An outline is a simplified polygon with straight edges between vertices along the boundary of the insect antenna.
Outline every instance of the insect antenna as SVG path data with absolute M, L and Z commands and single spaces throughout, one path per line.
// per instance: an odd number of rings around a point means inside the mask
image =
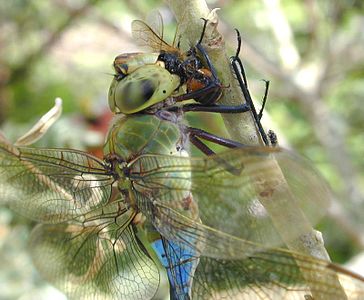
M 206 29 L 208 21 L 208 19 L 202 18 L 201 18 L 204 22 L 203 29 L 201 33 L 200 39 L 199 40 L 197 44 L 201 44 L 204 36 L 205 34 Z

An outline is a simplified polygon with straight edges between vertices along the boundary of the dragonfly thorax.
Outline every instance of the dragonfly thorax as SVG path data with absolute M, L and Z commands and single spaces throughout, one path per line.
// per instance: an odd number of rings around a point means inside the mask
M 186 146 L 184 134 L 179 124 L 179 120 L 177 117 L 166 120 L 158 115 L 134 114 L 135 115 L 117 117 L 110 129 L 104 147 L 104 157 L 117 157 L 124 162 L 129 163 L 138 156 L 151 153 L 169 155 L 180 155 L 182 150 L 185 150 Z M 169 116 L 174 113 L 168 113 Z

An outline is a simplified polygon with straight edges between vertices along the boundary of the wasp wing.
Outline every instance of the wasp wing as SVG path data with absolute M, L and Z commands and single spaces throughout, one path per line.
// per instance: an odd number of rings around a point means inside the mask
M 163 50 L 167 52 L 175 52 L 179 50 L 169 44 L 163 40 L 163 38 L 156 33 L 154 31 L 151 27 L 144 22 L 140 20 L 134 20 L 132 23 L 132 35 L 134 39 L 139 46 L 145 47 L 154 52 L 159 52 Z

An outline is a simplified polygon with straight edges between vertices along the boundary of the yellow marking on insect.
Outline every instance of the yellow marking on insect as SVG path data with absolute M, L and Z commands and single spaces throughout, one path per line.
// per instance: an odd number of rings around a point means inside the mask
M 161 66 L 159 67 L 165 68 L 165 63 L 162 61 L 157 61 L 156 64 L 157 66 Z

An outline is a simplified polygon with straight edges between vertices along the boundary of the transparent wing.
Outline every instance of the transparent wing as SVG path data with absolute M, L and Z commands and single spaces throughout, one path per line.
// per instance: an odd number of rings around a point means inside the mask
M 122 204 L 118 202 L 108 206 L 99 211 L 87 216 L 83 222 L 51 225 L 38 225 L 32 232 L 30 244 L 30 250 L 34 263 L 42 276 L 62 291 L 71 299 L 151 299 L 158 289 L 159 283 L 159 272 L 157 267 L 147 254 L 143 246 L 138 240 L 134 232 L 132 221 L 135 213 L 130 210 L 121 209 Z
M 327 262 L 303 255 L 271 247 L 280 241 L 279 235 L 259 199 L 270 197 L 275 193 L 280 191 L 280 185 L 276 182 L 277 178 L 272 171 L 272 163 L 278 162 L 296 202 L 298 211 L 302 210 L 316 220 L 322 215 L 329 202 L 330 194 L 325 182 L 316 172 L 307 161 L 281 149 L 247 148 L 228 151 L 218 156 L 198 159 L 149 155 L 137 158 L 135 168 L 143 171 L 137 174 L 135 184 L 139 207 L 149 216 L 160 233 L 180 248 L 192 248 L 187 253 L 196 253 L 195 257 L 190 257 L 189 261 L 200 259 L 196 272 L 188 274 L 190 270 L 186 268 L 186 276 L 193 277 L 193 295 L 198 299 L 240 299 L 301 299 L 312 292 L 315 299 L 343 299 L 342 290 L 336 278 L 340 273 L 343 289 L 354 299 L 360 299 L 364 293 L 364 279 Z M 169 266 L 178 269 L 175 274 L 184 273 L 180 270 L 186 263 Z M 299 234 L 301 228 L 288 234 Z M 288 228 L 296 224 L 287 224 Z M 178 262 L 178 257 L 173 259 Z
M 273 300 L 290 299 L 346 299 L 345 294 L 350 299 L 362 299 L 364 292 L 364 278 L 329 262 L 283 249 L 273 248 L 264 244 L 260 244 L 238 238 L 204 225 L 198 221 L 194 221 L 170 208 L 157 205 L 154 223 L 163 236 L 170 240 L 173 249 L 184 249 L 181 254 L 177 252 L 167 253 L 171 261 L 168 272 L 176 277 L 172 279 L 177 291 L 184 291 L 186 287 L 177 286 L 181 278 L 192 278 L 192 299 L 268 299 Z M 191 270 L 190 263 L 198 262 L 196 271 Z M 312 295 L 314 298 L 305 298 L 304 295 Z
M 49 223 L 58 223 L 86 213 L 106 204 L 111 194 L 111 186 L 114 180 L 111 174 L 102 161 L 86 153 L 74 150 L 48 149 L 38 149 L 15 147 L 4 140 L 0 140 L 0 201 L 7 204 L 21 214 L 38 221 Z
M 151 27 L 144 22 L 140 20 L 134 20 L 132 23 L 132 36 L 139 46 L 148 48 L 150 50 L 156 52 L 163 50 L 169 52 L 174 52 L 179 51 L 175 48 L 164 41 L 162 37 L 155 33 Z
M 153 32 L 163 40 L 164 38 L 164 24 L 162 16 L 158 9 L 153 9 L 147 16 L 145 22 L 153 31 Z
M 192 299 L 220 299 L 269 300 L 275 300 L 332 299 L 347 299 L 358 300 L 363 298 L 364 292 L 364 281 L 353 274 L 331 263 L 310 257 L 277 249 L 268 251 L 261 250 L 245 259 L 236 260 L 232 259 L 216 259 L 202 256 L 194 276 Z M 304 276 L 301 270 L 305 270 Z M 336 279 L 340 279 L 340 285 Z
M 162 206 L 168 219 L 168 208 L 194 219 L 193 212 L 198 215 L 203 224 L 224 232 L 239 238 L 269 245 L 276 245 L 282 243 L 280 236 L 276 231 L 271 219 L 264 205 L 269 204 L 271 210 L 280 209 L 283 217 L 285 210 L 280 207 L 274 207 L 273 197 L 293 201 L 298 213 L 305 213 L 314 224 L 325 214 L 330 201 L 330 192 L 325 182 L 308 161 L 295 155 L 291 152 L 279 149 L 251 147 L 231 150 L 214 157 L 194 158 L 173 157 L 153 155 L 141 156 L 135 163 L 136 168 L 143 171 L 135 176 L 141 180 L 135 180 L 136 190 L 142 193 L 149 190 L 154 190 L 154 204 Z M 287 226 L 286 239 L 296 238 L 303 229 L 292 226 Z M 284 189 L 285 185 L 277 175 L 275 166 L 277 162 L 288 185 L 289 193 Z M 144 200 L 139 205 L 143 206 Z

